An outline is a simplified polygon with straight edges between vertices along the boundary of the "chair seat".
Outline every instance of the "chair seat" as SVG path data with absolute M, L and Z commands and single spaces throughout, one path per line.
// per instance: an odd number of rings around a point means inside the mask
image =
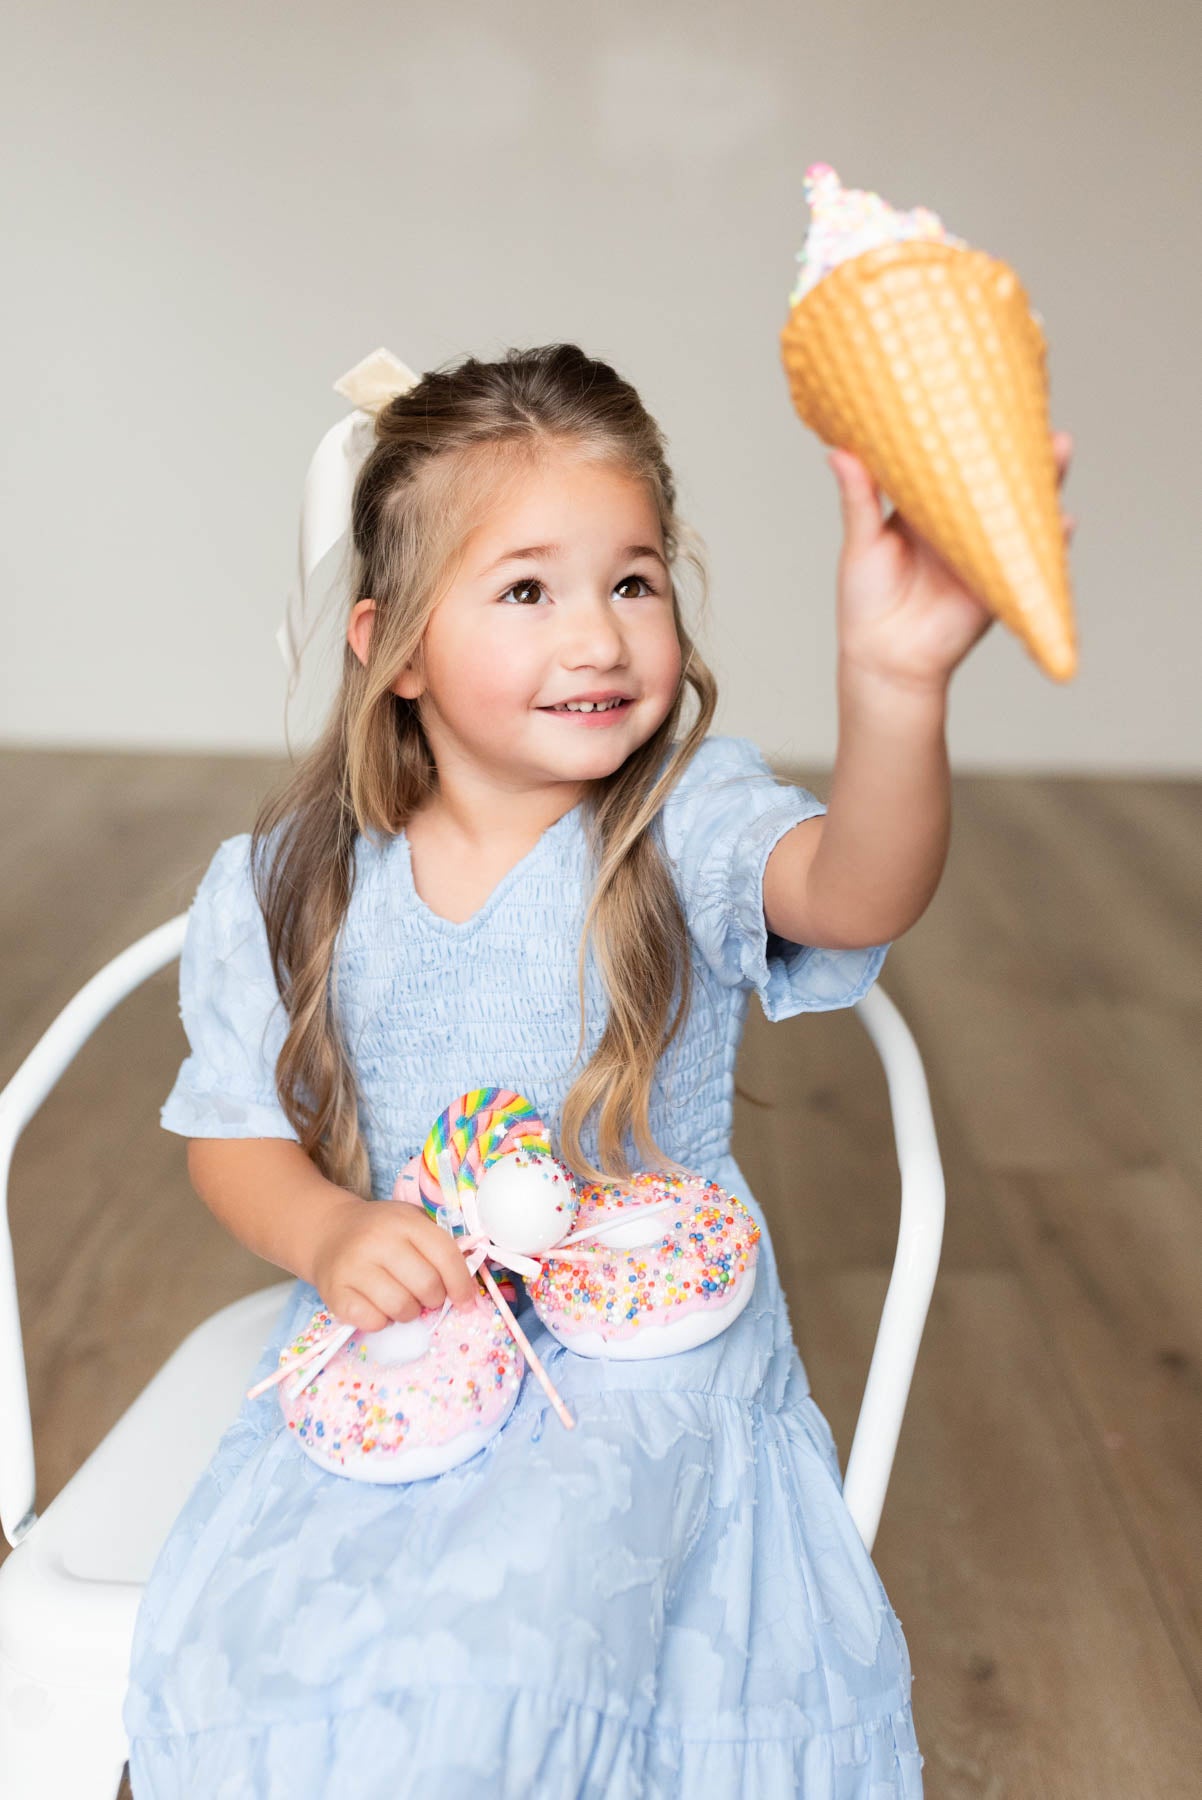
M 0 1566 L 0 1659 L 35 1682 L 95 1681 L 125 1675 L 134 1622 L 143 1587 L 171 1527 L 243 1401 L 250 1376 L 295 1284 L 290 1280 L 256 1292 L 219 1310 L 188 1335 Z

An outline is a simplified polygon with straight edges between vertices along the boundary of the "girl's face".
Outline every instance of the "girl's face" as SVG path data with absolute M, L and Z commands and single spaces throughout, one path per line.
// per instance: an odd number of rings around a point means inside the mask
M 424 639 L 425 681 L 408 669 L 394 682 L 394 692 L 419 701 L 420 716 L 440 771 L 452 767 L 513 791 L 561 783 L 585 784 L 614 772 L 657 728 L 674 702 L 681 674 L 681 655 L 658 515 L 643 485 L 612 467 L 556 456 L 520 477 L 469 538 L 456 579 L 431 616 Z M 563 701 L 613 694 L 623 697 L 614 710 L 584 714 L 552 710 Z

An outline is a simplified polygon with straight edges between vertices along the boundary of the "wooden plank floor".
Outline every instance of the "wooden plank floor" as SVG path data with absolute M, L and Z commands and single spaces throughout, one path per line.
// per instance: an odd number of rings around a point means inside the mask
M 926 1064 L 948 1180 L 944 1255 L 874 1556 L 909 1641 L 928 1800 L 1186 1800 L 1202 1783 L 1202 1135 L 1198 1128 L 1202 1013 L 1202 783 L 1001 777 L 956 779 L 953 849 L 930 910 L 889 956 L 882 982 L 910 1022 Z M 228 1237 L 189 1190 L 182 1140 L 160 1130 L 156 1116 L 184 1052 L 174 968 L 157 976 L 105 1023 L 24 1134 L 13 1162 L 11 1208 L 44 1507 L 187 1331 L 224 1302 L 281 1278 Z M 134 938 L 187 906 L 218 840 L 250 826 L 257 800 L 284 766 L 264 758 L 0 750 L 0 825 L 8 854 L 0 899 L 0 1082 L 85 979 Z M 770 1217 L 800 1349 L 845 1461 L 894 1249 L 898 1189 L 883 1077 L 857 1019 L 846 1011 L 767 1024 L 753 1002 L 740 1062 L 734 1150 Z M 825 793 L 820 773 L 794 770 L 794 776 Z

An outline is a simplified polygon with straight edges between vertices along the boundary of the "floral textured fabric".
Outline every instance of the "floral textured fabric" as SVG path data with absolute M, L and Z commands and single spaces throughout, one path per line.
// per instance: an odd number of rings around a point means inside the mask
M 138 1614 L 124 1714 L 135 1799 L 392 1800 L 433 1793 L 440 1800 L 913 1800 L 923 1792 L 905 1637 L 844 1502 L 836 1447 L 795 1348 L 770 1237 L 764 1228 L 752 1302 L 712 1342 L 670 1357 L 628 1363 L 580 1358 L 554 1341 L 521 1293 L 519 1319 L 578 1423 L 567 1432 L 528 1373 L 511 1417 L 481 1453 L 435 1479 L 393 1486 L 358 1483 L 317 1468 L 284 1427 L 274 1389 L 242 1403 L 159 1553 Z M 455 1096 L 477 1084 L 512 1087 L 535 1102 L 557 1148 L 560 1109 L 571 1082 L 578 1030 L 577 955 L 590 874 L 580 806 L 557 820 L 466 922 L 436 916 L 415 893 L 407 837 L 358 842 L 355 886 L 335 961 L 335 1006 L 357 1073 L 376 1200 Z M 688 1023 L 658 1068 L 650 1122 L 661 1146 L 762 1213 L 730 1151 L 735 1056 L 752 990 L 770 1019 L 853 1004 L 877 977 L 888 947 L 837 952 L 795 945 L 766 932 L 761 887 L 768 853 L 790 827 L 825 810 L 812 793 L 778 782 L 750 739 L 706 738 L 655 821 L 689 920 L 694 988 Z M 274 1094 L 273 1067 L 284 1028 L 242 834 L 220 845 L 193 901 L 181 964 L 181 1013 L 191 1048 L 161 1114 L 164 1127 L 190 1137 L 296 1136 Z M 320 1298 L 297 1280 L 246 1386 L 269 1374 Z M 605 991 L 587 959 L 585 1057 L 605 1025 Z

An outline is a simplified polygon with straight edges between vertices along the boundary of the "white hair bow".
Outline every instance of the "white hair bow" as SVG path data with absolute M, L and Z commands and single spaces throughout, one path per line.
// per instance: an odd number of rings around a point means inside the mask
M 354 409 L 325 433 L 312 456 L 304 482 L 299 531 L 298 580 L 289 593 L 276 639 L 289 677 L 289 695 L 296 683 L 304 640 L 309 584 L 318 565 L 348 530 L 355 478 L 372 444 L 374 415 L 393 398 L 412 389 L 422 378 L 383 346 L 361 360 L 332 384 L 335 390 L 351 401 Z

